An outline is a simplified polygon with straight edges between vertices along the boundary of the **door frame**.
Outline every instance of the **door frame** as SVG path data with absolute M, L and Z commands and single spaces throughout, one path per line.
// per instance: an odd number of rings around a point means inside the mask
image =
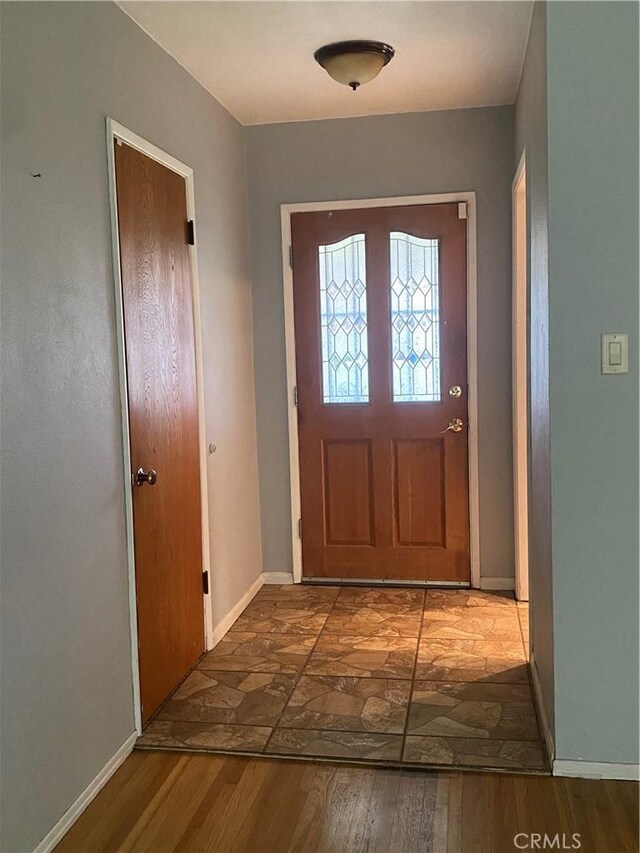
M 116 341 L 123 450 L 124 495 L 128 575 L 129 607 L 134 714 L 135 726 L 138 733 L 142 731 L 137 615 L 132 482 L 128 395 L 126 368 L 124 315 L 121 274 L 114 141 L 118 139 L 185 178 L 187 217 L 194 222 L 194 233 L 196 233 L 196 223 L 193 169 L 170 155 L 111 118 L 106 117 L 106 130 L 108 179 L 115 302 Z M 207 468 L 207 454 L 203 381 L 201 324 L 196 244 L 189 246 L 190 276 L 192 293 L 200 465 L 202 549 L 202 567 L 211 580 Z M 213 628 L 210 585 L 208 593 L 203 593 L 205 646 L 208 651 L 212 648 Z
M 321 202 L 290 203 L 280 205 L 281 219 L 286 364 L 287 410 L 289 442 L 289 462 L 291 509 L 291 535 L 294 583 L 302 582 L 302 543 L 298 528 L 301 512 L 298 423 L 295 397 L 296 377 L 296 357 L 293 289 L 293 269 L 290 263 L 291 231 L 291 214 L 305 212 L 451 203 L 466 204 L 465 216 L 467 223 L 467 345 L 468 421 L 469 507 L 470 515 L 470 584 L 472 588 L 480 588 L 479 511 L 477 389 L 477 253 L 476 194 L 473 190 L 464 192 Z
M 528 355 L 529 347 L 528 318 L 529 270 L 527 227 L 527 215 L 526 151 L 523 151 L 512 184 L 512 418 L 513 452 L 514 522 L 515 591 L 517 600 L 529 601 L 528 518 L 528 449 L 529 427 L 528 402 L 529 391 L 528 374 Z

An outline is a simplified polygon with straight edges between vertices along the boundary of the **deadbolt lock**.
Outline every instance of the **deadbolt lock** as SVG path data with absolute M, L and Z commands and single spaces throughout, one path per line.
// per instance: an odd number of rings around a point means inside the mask
M 454 398 L 459 398 L 462 394 L 462 390 L 461 386 L 457 385 L 452 385 L 449 389 L 449 395 Z

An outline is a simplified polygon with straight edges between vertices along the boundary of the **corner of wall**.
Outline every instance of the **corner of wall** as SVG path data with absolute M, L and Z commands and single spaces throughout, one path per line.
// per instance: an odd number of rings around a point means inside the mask
M 548 759 L 552 767 L 555 755 L 555 747 L 553 731 L 548 710 L 545 703 L 544 693 L 542 687 L 536 659 L 532 651 L 530 658 L 530 668 L 534 697 L 540 725 L 542 732 Z

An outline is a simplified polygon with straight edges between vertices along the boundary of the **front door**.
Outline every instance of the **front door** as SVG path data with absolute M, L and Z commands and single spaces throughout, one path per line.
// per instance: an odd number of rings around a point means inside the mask
M 118 220 L 125 336 L 133 499 L 137 611 L 142 717 L 145 722 L 204 652 L 200 475 L 193 311 L 188 242 L 185 178 L 126 144 L 115 142 L 115 153 Z
M 466 220 L 459 217 L 458 203 L 298 213 L 292 215 L 292 242 L 301 494 L 303 577 L 405 581 L 466 582 L 470 580 L 467 437 Z

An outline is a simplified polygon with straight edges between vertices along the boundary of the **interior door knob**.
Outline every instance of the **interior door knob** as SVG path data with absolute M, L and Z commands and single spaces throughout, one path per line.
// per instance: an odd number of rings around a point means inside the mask
M 157 472 L 152 469 L 147 472 L 145 472 L 143 468 L 139 468 L 134 476 L 134 485 L 139 486 L 139 487 L 145 484 L 152 486 L 156 484 L 157 480 Z
M 463 430 L 464 424 L 461 418 L 452 418 L 446 428 L 439 432 L 444 433 L 450 431 L 457 433 Z

